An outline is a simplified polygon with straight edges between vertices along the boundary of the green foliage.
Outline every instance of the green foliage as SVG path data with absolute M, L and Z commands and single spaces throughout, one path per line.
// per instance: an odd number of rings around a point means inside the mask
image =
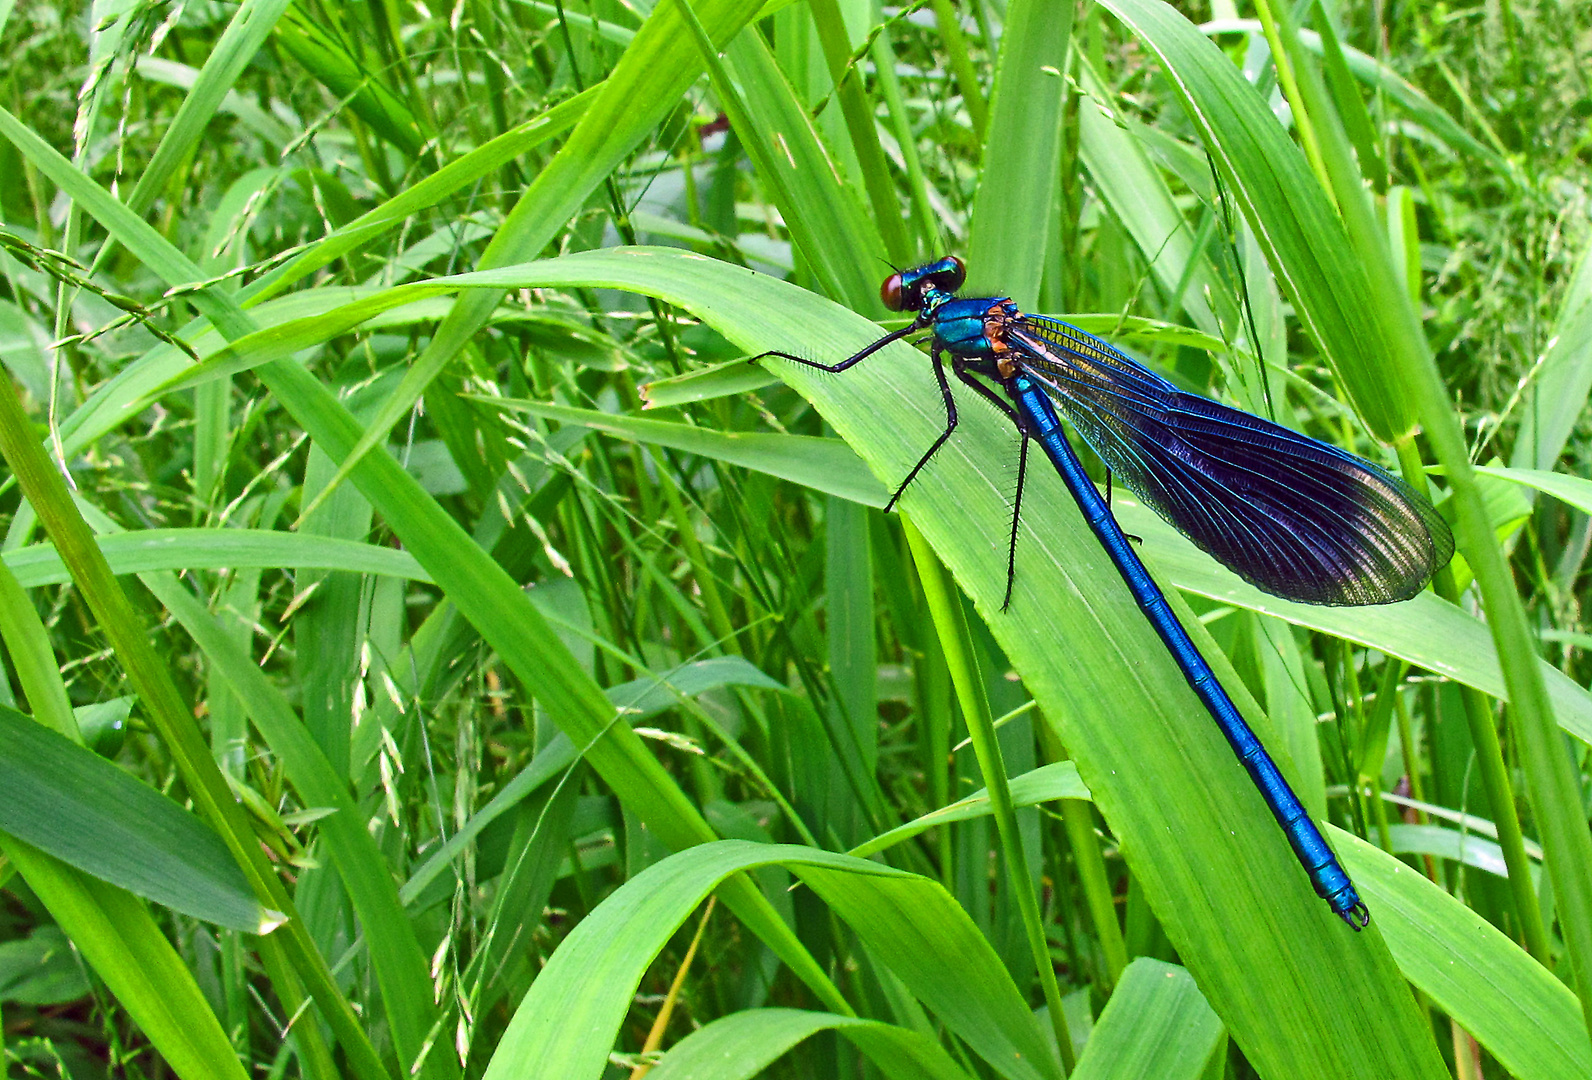
M 1592 851 L 1584 793 L 1592 719 L 1580 601 L 1592 533 L 1585 398 L 1592 387 L 1592 268 L 1582 11 L 1542 6 L 1094 4 L 701 0 L 346 5 L 276 0 L 172 7 L 0 5 L 0 356 L 14 392 L 0 395 L 0 677 L 0 1053 L 7 1075 L 486 1077 L 978 1076 L 1401 1077 L 1592 1077 L 1584 988 L 1592 974 Z M 1006 422 L 966 394 L 957 436 L 886 517 L 886 498 L 945 422 L 924 356 L 898 341 L 840 377 L 749 356 L 769 349 L 838 360 L 894 328 L 875 291 L 887 263 L 950 252 L 969 259 L 971 284 L 1107 335 L 1177 381 L 1354 450 L 1432 488 L 1462 547 L 1432 592 L 1384 609 L 1310 608 L 1257 593 L 1121 494 L 1113 505 L 1214 668 L 1332 838 L 1374 915 L 1354 936 L 1313 896 L 1277 827 L 1053 476 L 1030 476 L 1011 609 L 1002 611 L 1016 441 Z

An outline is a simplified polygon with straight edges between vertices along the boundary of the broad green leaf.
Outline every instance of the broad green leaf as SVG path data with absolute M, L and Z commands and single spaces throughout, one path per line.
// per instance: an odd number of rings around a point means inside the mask
M 1373 912 L 1378 912 L 1387 943 L 1408 979 L 1476 1038 L 1517 1080 L 1550 1080 L 1592 1076 L 1592 1051 L 1579 1003 L 1569 988 L 1486 920 L 1407 865 L 1355 837 L 1334 829 L 1331 835 L 1339 854 Z
M 701 1027 L 670 1048 L 648 1075 L 653 1080 L 743 1080 L 762 1074 L 766 1068 L 800 1042 L 824 1031 L 834 1031 L 851 1042 L 884 1076 L 906 1080 L 966 1080 L 967 1075 L 933 1039 L 923 1034 L 880 1022 L 791 1009 L 769 1008 L 733 1013 Z
M 281 914 L 263 909 L 221 839 L 198 818 L 110 762 L 18 712 L 0 708 L 0 829 L 84 872 L 164 906 L 205 921 L 254 934 L 266 933 L 281 921 Z
M 248 1075 L 182 957 L 174 950 L 141 901 L 127 892 L 89 876 L 14 837 L 0 836 L 0 846 L 81 953 L 174 1073 L 183 1080 L 246 1080 Z
M 658 862 L 628 881 L 578 924 L 562 942 L 519 1005 L 485 1073 L 486 1079 L 542 1077 L 576 1080 L 599 1078 L 637 986 L 651 961 L 701 901 L 728 875 L 765 866 L 782 866 L 802 879 L 969 1049 L 1008 1080 L 1060 1077 L 1033 1017 L 998 958 L 962 908 L 937 882 L 859 859 L 809 848 L 728 840 L 695 847 Z
M 1153 1076 L 1159 1080 L 1200 1080 L 1213 1057 L 1224 1045 L 1222 1024 L 1205 1001 L 1191 976 L 1182 968 L 1145 957 L 1129 964 L 1092 1030 L 1072 1080 L 1136 1080 Z

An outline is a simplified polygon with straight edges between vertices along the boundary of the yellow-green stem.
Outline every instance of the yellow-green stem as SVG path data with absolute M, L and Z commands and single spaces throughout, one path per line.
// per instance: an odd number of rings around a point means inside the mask
M 982 772 L 1009 877 L 1027 935 L 1064 1071 L 1070 1074 L 1075 1064 L 1075 1057 L 1039 907 L 1017 823 L 1003 759 L 960 596 L 934 551 L 904 515 L 903 524 L 924 592 Z

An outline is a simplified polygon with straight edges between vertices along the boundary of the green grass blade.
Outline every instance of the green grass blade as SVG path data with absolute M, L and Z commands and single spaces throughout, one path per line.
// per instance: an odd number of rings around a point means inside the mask
M 149 529 L 140 531 L 99 535 L 96 542 L 115 574 L 181 570 L 292 567 L 390 576 L 429 582 L 430 576 L 408 553 L 361 542 L 299 533 L 246 529 Z M 32 588 L 71 580 L 52 544 L 37 544 L 3 553 L 4 561 L 24 587 Z
M 884 1076 L 906 1080 L 922 1077 L 934 1080 L 967 1080 L 968 1076 L 932 1038 L 924 1034 L 880 1022 L 791 1009 L 767 1008 L 734 1013 L 695 1030 L 671 1048 L 648 1075 L 652 1080 L 745 1080 L 762 1074 L 768 1066 L 804 1040 L 831 1030 L 852 1042 Z
M 90 877 L 9 836 L 2 840 L 5 852 L 112 993 L 181 1080 L 244 1080 L 248 1075 L 183 959 L 170 945 L 143 904 L 127 892 Z
M 865 96 L 859 75 L 848 67 L 853 47 L 840 0 L 809 0 L 809 8 L 860 171 L 860 179 L 867 193 L 873 216 L 892 262 L 899 265 L 908 261 L 912 249 L 906 235 L 900 203 L 880 141 L 872 103 Z
M 1207 259 L 1195 246 L 1196 232 L 1176 204 L 1172 193 L 1151 160 L 1145 146 L 1118 126 L 1115 110 L 1111 109 L 1101 76 L 1085 61 L 1080 62 L 1080 81 L 1088 96 L 1079 109 L 1080 155 L 1101 196 L 1133 238 L 1157 279 L 1170 295 L 1183 290 L 1178 300 L 1194 325 L 1207 334 L 1219 335 L 1222 329 L 1210 304 L 1223 302 L 1228 292 L 1220 288 Z M 1222 313 L 1230 325 L 1236 322 L 1236 312 Z
M 1007 9 L 991 101 L 981 177 L 974 201 L 967 252 L 971 289 L 981 288 L 1014 298 L 1020 307 L 1032 309 L 1038 298 L 1040 280 L 1049 259 L 1065 255 L 1046 251 L 1050 231 L 1046 226 L 1059 183 L 1063 83 L 1074 5 L 1043 0 L 1013 0 Z
M 1367 843 L 1340 831 L 1332 835 L 1342 860 L 1383 921 L 1383 934 L 1408 979 L 1469 1032 L 1518 1080 L 1556 1080 L 1563 1077 L 1592 1076 L 1592 1048 L 1574 992 L 1506 936 L 1417 871 Z
M 279 19 L 274 29 L 275 39 L 310 75 L 319 81 L 338 99 L 346 99 L 349 108 L 383 138 L 411 158 L 418 156 L 430 136 L 401 97 L 391 89 L 380 75 L 367 69 L 336 40 L 306 14 L 293 9 Z
M 435 171 L 402 192 L 312 244 L 309 249 L 246 287 L 239 295 L 251 305 L 257 304 L 399 225 L 406 220 L 472 184 L 549 139 L 555 138 L 576 124 L 604 89 L 600 83 L 520 124 Z
M 729 840 L 693 848 L 654 864 L 613 893 L 563 940 L 519 1006 L 487 1070 L 486 1080 L 514 1077 L 599 1077 L 639 982 L 651 960 L 696 907 L 718 885 L 736 872 L 778 864 L 798 875 L 940 1019 L 999 1074 L 1012 1080 L 1037 1080 L 1058 1075 L 1034 1020 L 998 959 L 957 902 L 936 882 L 852 857 L 806 848 Z
M 0 803 L 0 829 L 82 872 L 192 917 L 253 934 L 267 932 L 282 920 L 280 913 L 263 909 L 219 836 L 186 810 L 101 757 L 14 710 L 0 707 L 0 789 L 7 793 Z
M 1010 778 L 1009 787 L 1013 807 L 1025 807 L 1062 799 L 1090 799 L 1089 792 L 1078 776 L 1076 766 L 1071 762 L 1056 762 Z M 867 857 L 930 829 L 960 821 L 970 820 L 990 813 L 990 802 L 987 790 L 981 789 L 972 794 L 890 830 L 852 849 L 848 853 L 858 857 Z
M 1125 968 L 1121 980 L 1094 1026 L 1073 1080 L 1134 1080 L 1148 1076 L 1163 1080 L 1201 1080 L 1214 1056 L 1225 1046 L 1221 1022 L 1201 995 L 1192 977 L 1184 969 L 1149 958 L 1139 958 Z
M 1232 190 L 1297 318 L 1334 369 L 1362 417 L 1374 433 L 1390 443 L 1414 427 L 1413 406 L 1401 384 L 1388 378 L 1384 346 L 1365 313 L 1374 310 L 1367 274 L 1355 258 L 1347 234 L 1298 147 L 1291 142 L 1265 102 L 1228 58 L 1173 8 L 1147 0 L 1108 0 L 1102 5 L 1138 36 L 1167 72 L 1181 102 Z

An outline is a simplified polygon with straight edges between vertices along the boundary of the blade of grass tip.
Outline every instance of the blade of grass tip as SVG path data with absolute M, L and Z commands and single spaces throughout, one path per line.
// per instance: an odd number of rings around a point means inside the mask
M 478 268 L 487 269 L 533 259 L 636 145 L 672 111 L 702 70 L 692 36 L 682 33 L 680 6 L 664 3 L 653 10 L 566 142 L 520 198 L 481 256 Z M 459 299 L 424 350 L 368 424 L 351 453 L 300 520 L 345 480 L 359 462 L 417 402 L 434 379 L 484 324 L 504 294 L 485 290 Z M 705 0 L 695 12 L 714 41 L 729 41 L 758 12 L 758 0 Z
M 1494 570 L 1491 596 L 1477 572 L 1513 708 L 1509 714 L 1536 729 L 1543 720 L 1549 732 L 1557 728 L 1516 591 L 1481 502 L 1464 444 L 1411 300 L 1402 251 L 1396 263 L 1353 158 L 1347 135 L 1329 100 L 1320 75 L 1300 45 L 1296 31 L 1284 14 L 1279 17 L 1279 32 L 1295 58 L 1299 93 L 1316 118 L 1323 163 L 1360 263 L 1365 266 L 1373 294 L 1382 298 L 1372 311 L 1394 349 L 1405 385 L 1415 387 L 1426 406 L 1443 412 L 1420 414 L 1429 439 L 1445 465 L 1454 495 L 1469 491 L 1457 505 L 1463 518 L 1471 499 L 1470 544 L 1486 547 Z M 1477 762 L 1500 833 L 1514 905 L 1531 953 L 1545 964 L 1552 954 L 1533 886 L 1508 775 L 1489 709 L 1473 692 L 1466 695 L 1465 712 L 1477 753 Z M 1558 803 L 1560 837 L 1570 848 L 1560 851 L 1561 872 L 1582 879 L 1578 912 L 1571 917 L 1585 920 L 1571 953 L 1582 981 L 1592 976 L 1592 841 L 1583 825 L 1570 827 L 1566 804 Z M 1560 798 L 1567 796 L 1569 775 L 1555 776 L 1554 759 L 1560 759 L 1568 775 L 1569 761 L 1555 735 L 1541 747 L 1544 757 L 1538 758 L 1527 740 L 1528 787 L 1539 814 L 1552 813 L 1539 802 L 1550 789 Z M 1424 471 L 1409 437 L 1394 441 L 1404 474 L 1422 491 L 1425 487 Z M 1446 566 L 1436 574 L 1436 589 L 1450 603 L 1458 602 L 1451 572 Z M 1455 476 L 1454 466 L 1439 447 L 1439 440 L 1463 459 L 1464 479 Z M 1463 541 L 1460 547 L 1475 571 L 1470 547 Z M 1538 701 L 1546 713 L 1541 721 L 1532 714 Z M 1592 1002 L 1586 1002 L 1588 1027 L 1592 1032 Z M 1568 833 L 1580 832 L 1578 843 Z
M 1075 1065 L 1073 1047 L 1044 928 L 1012 802 L 1008 779 L 966 620 L 964 607 L 941 562 L 908 518 L 902 516 L 902 523 L 975 751 L 986 786 L 1012 888 L 1020 910 L 1064 1071 L 1070 1074 Z

